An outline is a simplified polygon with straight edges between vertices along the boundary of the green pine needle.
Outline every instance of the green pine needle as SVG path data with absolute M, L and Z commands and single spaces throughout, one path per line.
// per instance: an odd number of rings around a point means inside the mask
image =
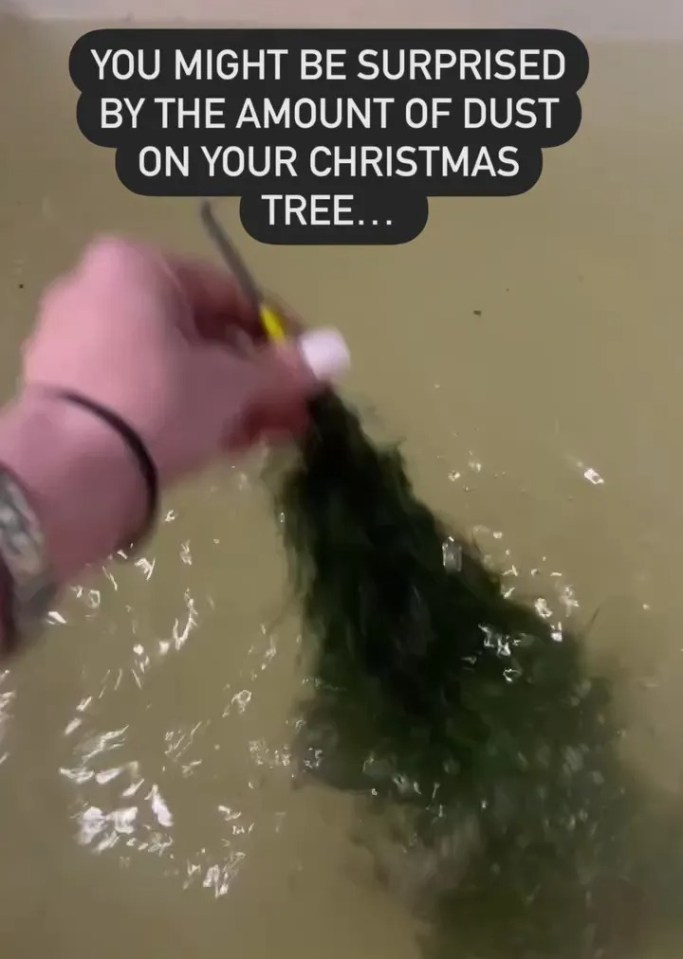
M 364 796 L 387 829 L 405 871 L 427 864 L 433 883 L 425 907 L 431 931 L 425 946 L 429 954 L 464 959 L 595 959 L 599 956 L 627 959 L 634 939 L 628 922 L 642 896 L 635 882 L 624 825 L 632 812 L 614 751 L 618 731 L 610 720 L 608 683 L 588 676 L 580 645 L 572 635 L 554 637 L 548 624 L 531 609 L 504 596 L 499 578 L 488 570 L 474 547 L 457 537 L 414 495 L 398 449 L 376 447 L 366 436 L 356 415 L 330 392 L 312 404 L 313 423 L 295 463 L 279 481 L 275 507 L 284 517 L 284 537 L 303 608 L 303 626 L 313 657 L 312 694 L 306 702 L 297 750 L 307 768 L 330 785 Z

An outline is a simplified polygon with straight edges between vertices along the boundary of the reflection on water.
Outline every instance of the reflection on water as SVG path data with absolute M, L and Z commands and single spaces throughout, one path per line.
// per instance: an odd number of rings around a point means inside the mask
M 628 819 L 634 861 L 650 863 L 644 883 L 664 895 L 681 887 L 663 867 L 676 867 L 675 816 L 683 771 L 679 735 L 683 681 L 680 634 L 681 516 L 679 254 L 681 195 L 675 186 L 683 135 L 677 120 L 683 61 L 677 49 L 593 47 L 583 130 L 572 144 L 547 155 L 544 177 L 532 194 L 514 201 L 433 201 L 428 228 L 418 242 L 395 250 L 274 249 L 244 242 L 258 272 L 306 316 L 343 327 L 356 359 L 348 390 L 372 406 L 383 430 L 405 438 L 411 472 L 424 499 L 475 537 L 500 570 L 509 597 L 530 597 L 555 633 L 580 632 L 590 674 L 613 677 L 620 769 L 644 790 L 639 821 Z M 30 657 L 0 675 L 0 814 L 3 824 L 0 943 L 8 955 L 35 959 L 51 954 L 73 959 L 205 955 L 236 948 L 245 959 L 278 957 L 369 956 L 415 959 L 425 924 L 407 908 L 433 880 L 439 893 L 440 864 L 472 863 L 480 846 L 480 823 L 466 816 L 435 858 L 385 844 L 381 863 L 391 888 L 379 881 L 364 842 L 378 840 L 375 822 L 353 796 L 299 779 L 295 757 L 296 703 L 309 691 L 296 610 L 286 599 L 285 564 L 269 502 L 250 469 L 221 469 L 168 500 L 166 521 L 142 558 L 82 582 L 53 613 L 45 641 Z M 77 28 L 1 27 L 2 85 L 21 100 L 0 105 L 7 150 L 2 155 L 0 310 L 3 320 L 0 383 L 6 397 L 14 385 L 18 352 L 41 288 L 99 228 L 127 230 L 195 252 L 209 252 L 191 203 L 133 198 L 115 184 L 111 154 L 83 143 L 73 121 L 74 94 L 66 75 L 66 53 Z M 614 886 L 603 890 L 601 910 L 630 920 L 644 932 L 637 959 L 681 955 L 683 934 L 658 911 Z M 487 949 L 511 955 L 489 910 Z
M 251 627 L 242 667 L 205 683 L 206 695 L 192 717 L 155 698 L 154 687 L 177 686 L 182 700 L 183 666 L 169 663 L 193 644 L 193 633 L 216 614 L 217 596 L 194 597 L 191 588 L 178 590 L 172 602 L 163 603 L 163 627 L 151 632 L 142 628 L 125 596 L 130 587 L 118 581 L 119 571 L 113 568 L 100 589 L 74 587 L 72 619 L 80 606 L 91 612 L 101 608 L 105 591 L 110 615 L 116 617 L 115 607 L 129 620 L 130 643 L 109 659 L 103 673 L 88 683 L 94 692 L 74 703 L 62 734 L 68 742 L 69 763 L 59 768 L 71 797 L 69 801 L 76 840 L 96 853 L 110 852 L 129 861 L 141 853 L 159 860 L 164 876 L 177 878 L 184 889 L 195 883 L 221 897 L 228 892 L 246 857 L 255 822 L 248 805 L 249 792 L 259 788 L 260 767 L 286 769 L 290 764 L 287 744 L 277 747 L 265 738 L 244 738 L 241 760 L 223 755 L 226 727 L 236 724 L 248 731 L 247 713 L 259 699 L 262 676 L 277 655 L 278 631 L 265 622 Z M 128 573 L 144 583 L 156 584 L 159 556 L 150 555 L 137 558 Z M 194 539 L 183 535 L 175 543 L 177 567 L 193 565 Z M 196 789 L 204 796 L 198 823 L 194 798 Z M 223 479 L 227 486 L 244 486 L 243 477 Z M 177 520 L 177 510 L 169 510 L 164 519 L 169 524 Z M 111 716 L 120 716 L 120 725 L 110 729 Z M 212 536 L 212 546 L 219 548 L 219 540 Z M 207 549 L 200 539 L 197 551 Z M 273 828 L 280 824 L 276 813 Z

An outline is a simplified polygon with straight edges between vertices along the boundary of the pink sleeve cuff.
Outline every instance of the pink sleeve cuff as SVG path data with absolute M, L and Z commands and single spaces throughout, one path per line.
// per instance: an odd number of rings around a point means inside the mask
M 24 392 L 18 400 L 0 411 L 0 463 L 15 475 L 41 522 L 56 580 L 61 586 L 79 575 L 88 565 L 104 561 L 141 527 L 145 512 L 145 487 L 137 463 L 121 437 L 109 426 L 89 411 L 32 388 Z

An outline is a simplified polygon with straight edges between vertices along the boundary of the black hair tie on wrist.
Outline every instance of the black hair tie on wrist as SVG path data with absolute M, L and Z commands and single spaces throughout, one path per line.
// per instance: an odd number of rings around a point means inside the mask
M 144 443 L 136 431 L 132 429 L 126 421 L 109 409 L 79 394 L 67 391 L 59 391 L 58 396 L 89 411 L 104 421 L 119 435 L 131 452 L 137 462 L 145 484 L 147 493 L 147 517 L 144 525 L 135 542 L 119 548 L 131 552 L 155 525 L 159 502 L 159 482 L 158 471 Z

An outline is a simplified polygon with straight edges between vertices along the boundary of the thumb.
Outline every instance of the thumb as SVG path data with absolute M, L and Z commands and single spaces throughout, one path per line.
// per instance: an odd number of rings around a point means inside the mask
M 320 329 L 305 333 L 300 338 L 261 347 L 253 356 L 249 366 L 248 384 L 240 419 L 224 438 L 225 444 L 233 449 L 246 448 L 260 439 L 274 441 L 276 437 L 291 437 L 304 429 L 307 424 L 306 400 L 346 370 L 350 364 L 349 351 L 343 338 L 336 330 Z
M 343 336 L 335 329 L 322 328 L 304 333 L 301 337 L 280 343 L 263 346 L 252 356 L 252 403 L 262 410 L 308 397 L 345 372 L 350 367 L 350 354 Z
M 221 346 L 205 344 L 195 350 L 193 355 L 198 366 L 195 379 L 199 385 L 203 404 L 209 402 L 221 419 L 222 445 L 232 449 L 240 449 L 275 431 L 288 434 L 298 429 L 306 418 L 305 408 L 307 400 L 344 372 L 351 365 L 349 352 L 341 333 L 332 329 L 317 329 L 281 343 L 262 346 L 247 356 L 238 356 Z

